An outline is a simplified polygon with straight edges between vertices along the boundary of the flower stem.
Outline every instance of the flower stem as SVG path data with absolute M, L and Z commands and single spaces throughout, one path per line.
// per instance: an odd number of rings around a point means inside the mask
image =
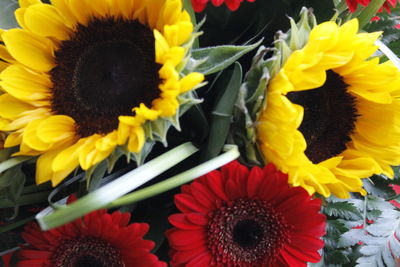
M 391 60 L 394 65 L 400 70 L 400 60 L 394 52 L 381 41 L 380 40 L 376 40 L 378 41 L 375 41 L 375 45 L 377 45 L 378 46 L 380 51 L 384 54 L 385 54 L 388 59 Z
M 117 179 L 86 195 L 74 202 L 66 206 L 63 206 L 57 210 L 51 208 L 45 209 L 42 213 L 37 214 L 36 218 L 44 231 L 62 225 L 80 217 L 92 211 L 103 208 L 116 199 L 133 190 L 177 164 L 199 150 L 192 143 L 185 143 L 173 149 L 135 169 L 123 175 Z
M 224 149 L 225 153 L 210 160 L 191 169 L 174 176 L 164 181 L 158 183 L 154 185 L 147 187 L 122 197 L 110 203 L 106 208 L 112 208 L 130 204 L 143 200 L 162 193 L 194 180 L 194 179 L 211 171 L 224 165 L 240 156 L 237 146 L 233 145 L 225 145 Z

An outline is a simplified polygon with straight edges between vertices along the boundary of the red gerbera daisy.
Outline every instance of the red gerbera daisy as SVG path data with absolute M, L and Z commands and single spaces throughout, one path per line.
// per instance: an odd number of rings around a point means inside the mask
M 346 0 L 348 6 L 350 11 L 353 12 L 355 12 L 359 3 L 361 5 L 363 6 L 367 6 L 371 1 L 372 0 Z M 390 8 L 395 7 L 397 3 L 397 0 L 386 0 L 379 12 L 383 10 L 384 7 L 390 14 Z
M 155 255 L 149 252 L 154 246 L 154 242 L 142 239 L 149 229 L 148 224 L 142 223 L 134 223 L 129 225 L 130 213 L 122 213 L 117 211 L 110 214 L 103 210 L 90 213 L 82 218 L 58 228 L 44 232 L 41 231 L 37 223 L 28 224 L 25 228 L 25 232 L 21 235 L 29 245 L 22 248 L 19 254 L 20 260 L 16 267 L 89 267 L 93 266 L 100 267 L 135 267 L 139 266 L 148 267 L 162 267 L 167 266 L 166 263 L 159 261 Z
M 306 266 L 306 262 L 318 262 L 321 257 L 317 250 L 323 248 L 324 244 L 320 238 L 325 232 L 325 216 L 319 213 L 321 205 L 320 199 L 311 199 L 307 192 L 300 187 L 290 188 L 287 182 L 287 175 L 279 172 L 271 163 L 262 169 L 255 167 L 250 171 L 236 161 L 225 166 L 219 171 L 214 171 L 200 178 L 191 184 L 182 187 L 182 193 L 175 196 L 175 204 L 182 213 L 171 215 L 168 220 L 174 227 L 166 232 L 171 248 L 171 266 L 196 266 L 200 267 L 213 266 L 263 267 L 280 266 Z
M 211 0 L 212 4 L 215 6 L 219 6 L 223 4 L 225 1 L 225 3 L 230 10 L 233 11 L 237 10 L 239 8 L 240 4 L 243 0 Z M 209 1 L 210 0 L 192 0 L 192 2 L 193 8 L 195 12 L 199 12 L 203 11 Z M 256 0 L 246 0 L 249 2 L 253 2 Z

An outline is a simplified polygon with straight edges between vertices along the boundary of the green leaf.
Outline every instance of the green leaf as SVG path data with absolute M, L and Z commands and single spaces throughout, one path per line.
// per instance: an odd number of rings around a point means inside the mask
M 327 251 L 324 255 L 324 259 L 326 264 L 328 264 L 342 266 L 347 263 L 350 262 L 349 258 L 346 252 L 341 250 L 330 250 L 332 251 Z
M 226 141 L 229 131 L 231 122 L 233 109 L 236 102 L 242 79 L 242 69 L 239 63 L 236 62 L 233 71 L 227 71 L 221 75 L 220 79 L 225 82 L 222 84 L 223 88 L 219 90 L 224 93 L 220 98 L 216 98 L 216 103 L 211 115 L 212 117 L 211 126 L 209 134 L 209 138 L 202 158 L 206 160 L 214 157 L 218 155 Z
M 249 45 L 236 46 L 232 45 L 227 45 L 211 47 L 195 49 L 192 52 L 192 59 L 188 62 L 187 67 L 187 72 L 199 72 L 207 75 L 218 72 L 226 68 L 232 64 L 236 61 L 242 56 L 259 46 L 263 40 L 261 40 L 255 44 Z
M 337 248 L 337 244 L 339 240 L 340 236 L 349 230 L 345 225 L 345 224 L 337 220 L 327 220 L 326 223 L 326 235 L 322 238 L 325 242 L 325 248 L 328 249 L 335 249 Z
M 338 247 L 350 247 L 355 245 L 361 241 L 365 232 L 365 230 L 363 229 L 350 229 L 349 231 L 343 234 L 340 238 L 338 243 Z
M 352 203 L 344 201 L 340 201 L 342 202 L 328 202 L 326 206 L 323 209 L 323 213 L 328 215 L 329 216 L 337 217 L 349 220 L 357 220 L 362 219 L 362 215 L 360 212 Z
M 18 215 L 19 203 L 20 197 L 24 187 L 26 178 L 24 173 L 22 171 L 20 166 L 16 166 L 8 170 L 0 175 L 0 200 L 3 202 L 8 202 L 12 204 L 13 210 L 13 214 L 10 219 L 14 219 Z
M 14 11 L 19 7 L 18 2 L 17 0 L 0 0 L 0 7 L 1 5 L 0 12 L 0 28 L 5 29 L 15 28 L 19 26 L 18 25 L 15 19 L 14 15 Z
M 157 244 L 152 251 L 155 252 L 157 251 L 165 240 L 165 231 L 169 229 L 170 225 L 168 221 L 168 217 L 171 213 L 173 205 L 164 203 L 159 203 L 160 201 L 154 205 L 150 205 L 146 207 L 146 214 L 142 220 L 150 225 L 149 232 L 146 234 L 145 239 L 151 240 Z

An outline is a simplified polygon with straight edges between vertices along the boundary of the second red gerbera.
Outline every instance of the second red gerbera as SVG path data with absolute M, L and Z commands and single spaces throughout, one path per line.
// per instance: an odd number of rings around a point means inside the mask
M 228 8 L 232 11 L 234 11 L 238 9 L 240 5 L 240 3 L 244 0 L 211 0 L 211 3 L 215 6 L 219 6 L 225 3 Z M 192 0 L 192 2 L 193 8 L 195 12 L 199 12 L 203 11 L 206 6 L 210 0 Z M 253 2 L 256 0 L 246 0 L 249 2 Z
M 361 5 L 364 6 L 368 6 L 366 5 L 370 4 L 371 0 L 346 0 L 348 6 L 350 11 L 353 12 L 355 12 L 359 3 Z M 390 14 L 390 10 L 391 8 L 396 6 L 397 2 L 397 0 L 386 0 L 386 1 L 383 5 L 380 10 L 381 11 L 384 9 L 382 8 L 386 9 Z
M 198 179 L 190 185 L 182 186 L 182 193 L 175 196 L 175 204 L 182 213 L 171 215 L 169 221 L 175 227 L 166 232 L 171 248 L 171 266 L 196 266 L 200 267 L 213 266 L 263 267 L 282 266 L 306 266 L 306 262 L 318 262 L 321 257 L 317 251 L 325 246 L 321 238 L 325 232 L 325 216 L 320 214 L 321 200 L 311 198 L 303 188 L 289 188 L 287 181 L 287 176 L 280 172 L 271 164 L 262 169 L 255 167 L 250 171 L 244 165 L 234 162 L 225 166 L 219 171 L 214 171 Z
M 20 260 L 16 267 L 88 267 L 92 266 L 101 267 L 167 267 L 166 263 L 159 261 L 157 257 L 149 251 L 154 247 L 154 242 L 142 239 L 149 229 L 148 224 L 142 223 L 134 223 L 129 225 L 130 213 L 121 213 L 117 211 L 109 215 L 105 210 L 101 210 L 85 215 L 83 219 L 79 219 L 63 226 L 43 233 L 35 222 L 27 225 L 22 236 L 29 245 L 24 247 L 19 254 Z

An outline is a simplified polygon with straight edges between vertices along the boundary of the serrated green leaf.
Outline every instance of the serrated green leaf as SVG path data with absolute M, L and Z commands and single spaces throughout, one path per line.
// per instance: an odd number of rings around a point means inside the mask
M 350 247 L 355 245 L 362 240 L 364 233 L 365 235 L 365 230 L 363 229 L 350 229 L 349 231 L 343 234 L 340 238 L 338 243 L 338 247 Z
M 192 52 L 192 60 L 196 62 L 196 61 L 200 61 L 200 64 L 195 64 L 194 62 L 194 67 L 189 70 L 191 72 L 199 72 L 207 75 L 218 72 L 228 67 L 244 55 L 257 47 L 261 44 L 262 40 L 254 44 L 250 45 L 237 46 L 231 45 L 227 45 L 211 47 L 195 49 Z M 190 63 L 189 66 L 190 69 Z
M 325 264 L 337 265 L 341 266 L 351 261 L 349 259 L 348 257 L 345 252 L 346 251 L 338 250 L 332 250 L 334 251 L 329 251 L 325 252 L 325 258 L 324 256 L 325 262 Z
M 350 220 L 357 220 L 362 218 L 362 214 L 360 212 L 353 204 L 349 202 L 344 201 L 342 202 L 328 202 L 326 206 L 323 209 L 323 213 L 329 215 L 327 216 L 331 216 L 345 219 Z
M 367 266 L 371 267 L 380 266 L 378 267 L 396 266 L 396 262 L 394 258 L 400 258 L 400 243 L 396 233 L 400 232 L 400 212 L 396 210 L 382 199 L 369 195 L 367 205 L 375 208 L 379 207 L 381 212 L 380 217 L 373 223 L 367 226 L 364 233 L 361 237 L 362 244 L 360 250 L 362 256 L 357 259 L 357 266 Z
M 336 249 L 337 247 L 337 242 L 338 242 L 341 235 L 349 230 L 349 228 L 345 226 L 345 224 L 337 220 L 327 220 L 326 223 L 326 235 L 322 238 L 325 242 L 325 248 L 329 248 Z

